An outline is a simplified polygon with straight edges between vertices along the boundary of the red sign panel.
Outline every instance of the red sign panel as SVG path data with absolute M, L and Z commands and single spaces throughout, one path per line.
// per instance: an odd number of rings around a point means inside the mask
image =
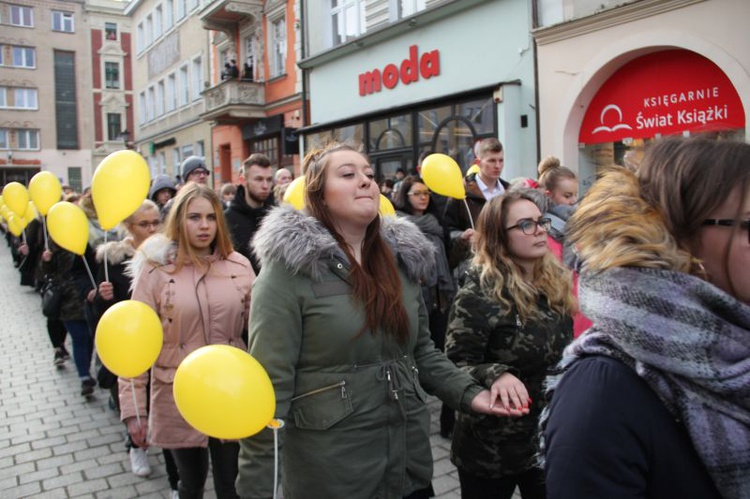
M 647 55 L 629 62 L 613 74 L 602 86 L 587 109 L 580 131 L 579 142 L 588 143 L 616 142 L 626 138 L 651 138 L 658 134 L 665 135 L 680 134 L 686 131 L 694 132 L 739 129 L 745 128 L 745 113 L 740 99 L 732 83 L 716 64 L 702 56 L 686 50 L 668 50 Z

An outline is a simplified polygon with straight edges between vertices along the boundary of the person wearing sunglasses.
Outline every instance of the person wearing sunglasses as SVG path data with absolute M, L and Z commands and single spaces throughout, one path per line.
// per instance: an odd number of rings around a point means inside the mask
M 487 203 L 480 214 L 475 235 L 474 255 L 464 284 L 455 297 L 449 316 L 445 351 L 449 358 L 495 394 L 504 408 L 524 411 L 520 418 L 490 419 L 476 414 L 459 414 L 453 434 L 451 459 L 458 469 L 462 499 L 511 498 L 517 485 L 524 499 L 545 497 L 544 475 L 536 462 L 536 431 L 539 417 L 544 406 L 543 385 L 548 369 L 560 360 L 563 349 L 572 339 L 572 315 L 577 308 L 572 292 L 572 275 L 547 248 L 547 236 L 551 221 L 543 216 L 538 203 L 538 193 L 525 188 L 514 188 Z
M 549 497 L 746 498 L 750 489 L 750 397 L 750 271 L 750 144 L 725 140 L 669 138 L 656 143 L 647 150 L 636 174 L 623 168 L 611 170 L 593 185 L 568 223 L 570 241 L 575 245 L 582 261 L 580 295 L 582 309 L 594 325 L 567 348 L 557 374 L 549 379 L 550 410 L 542 425 Z

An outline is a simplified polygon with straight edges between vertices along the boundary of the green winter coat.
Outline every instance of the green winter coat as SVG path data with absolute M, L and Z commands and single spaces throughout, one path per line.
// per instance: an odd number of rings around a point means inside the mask
M 344 499 L 399 498 L 429 486 L 432 476 L 432 459 L 429 439 L 430 423 L 425 391 L 435 394 L 453 407 L 465 410 L 481 388 L 472 378 L 455 367 L 431 342 L 418 278 L 432 262 L 433 247 L 412 223 L 394 218 L 383 219 L 382 232 L 398 255 L 403 296 L 410 323 L 410 338 L 402 347 L 379 332 L 358 334 L 365 320 L 361 309 L 352 303 L 348 281 L 348 263 L 332 236 L 316 219 L 287 207 L 278 207 L 269 214 L 253 242 L 263 268 L 252 291 L 249 352 L 266 368 L 274 385 L 277 399 L 276 417 L 285 421 L 281 455 L 284 498 L 289 499 L 309 498 Z M 273 434 L 266 429 L 257 436 L 241 441 L 237 490 L 242 498 L 271 498 L 273 491 Z

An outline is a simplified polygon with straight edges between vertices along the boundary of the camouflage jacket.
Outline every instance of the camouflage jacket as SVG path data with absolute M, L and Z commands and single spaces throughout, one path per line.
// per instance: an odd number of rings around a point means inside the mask
M 563 349 L 572 339 L 572 320 L 569 316 L 561 317 L 550 310 L 545 298 L 541 295 L 538 305 L 542 312 L 542 319 L 522 323 L 514 309 L 509 313 L 502 313 L 496 298 L 487 295 L 480 287 L 478 271 L 472 269 L 468 274 L 466 283 L 458 292 L 450 312 L 446 342 L 446 353 L 451 360 L 488 388 L 504 372 L 509 371 L 524 383 L 532 400 L 529 414 L 520 418 L 503 418 L 474 414 L 460 414 L 454 430 L 451 454 L 451 460 L 458 467 L 474 475 L 493 478 L 519 473 L 534 466 L 536 450 L 535 434 L 540 413 L 543 408 L 543 384 L 548 370 L 560 360 Z

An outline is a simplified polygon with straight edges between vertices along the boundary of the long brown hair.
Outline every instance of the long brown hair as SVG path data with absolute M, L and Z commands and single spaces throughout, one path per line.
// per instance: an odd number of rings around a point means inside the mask
M 364 308 L 366 323 L 358 334 L 362 334 L 368 328 L 373 336 L 380 328 L 388 335 L 392 335 L 403 345 L 409 336 L 409 323 L 402 297 L 401 281 L 397 278 L 398 272 L 395 255 L 381 235 L 379 215 L 367 227 L 362 249 L 361 265 L 357 263 L 348 245 L 336 229 L 335 221 L 325 204 L 326 173 L 333 154 L 340 151 L 351 151 L 359 153 L 369 162 L 367 156 L 359 149 L 348 144 L 333 142 L 322 149 L 315 149 L 304 158 L 302 168 L 305 173 L 305 202 L 308 212 L 326 227 L 347 257 L 351 266 L 349 277 L 352 287 L 353 300 Z
M 529 319 L 539 318 L 541 312 L 536 304 L 540 293 L 546 297 L 551 310 L 562 316 L 574 313 L 578 308 L 572 292 L 572 275 L 549 251 L 534 264 L 533 276 L 524 276 L 522 270 L 516 263 L 509 249 L 508 231 L 504 229 L 508 224 L 508 212 L 511 205 L 525 199 L 536 204 L 534 196 L 523 189 L 512 189 L 486 203 L 479 216 L 475 236 L 473 264 L 480 269 L 480 285 L 484 292 L 498 300 L 504 313 L 510 312 L 515 304 L 520 319 L 525 322 Z
M 177 260 L 175 264 L 175 272 L 181 269 L 183 265 L 189 262 L 197 266 L 204 265 L 203 261 L 195 252 L 189 242 L 187 233 L 184 227 L 190 202 L 199 198 L 208 199 L 216 215 L 217 225 L 217 232 L 212 245 L 213 250 L 222 258 L 226 258 L 233 252 L 233 248 L 229 232 L 223 213 L 223 206 L 217 194 L 209 186 L 193 182 L 188 182 L 178 191 L 166 221 L 164 233 L 167 238 L 177 243 Z

